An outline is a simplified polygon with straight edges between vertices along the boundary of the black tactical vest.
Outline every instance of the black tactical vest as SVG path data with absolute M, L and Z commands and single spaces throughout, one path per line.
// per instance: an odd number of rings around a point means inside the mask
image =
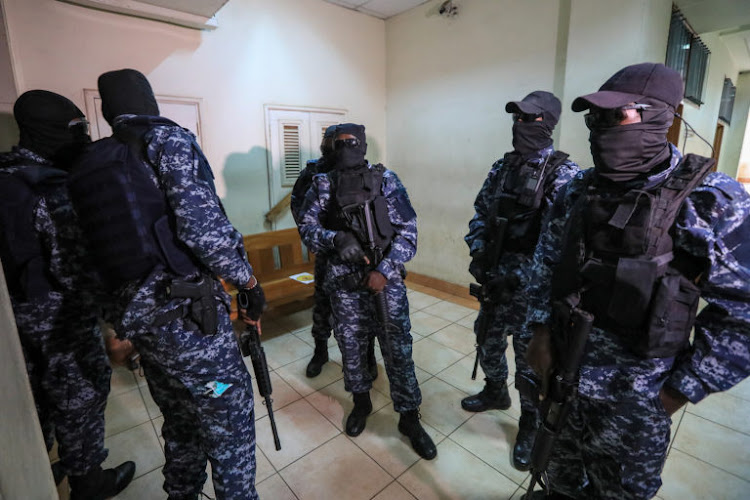
M 381 163 L 368 168 L 357 168 L 337 170 L 332 170 L 329 174 L 331 182 L 331 204 L 325 224 L 326 229 L 352 231 L 363 246 L 367 245 L 368 237 L 363 212 L 365 204 L 370 203 L 374 217 L 374 232 L 375 242 L 381 253 L 386 253 L 395 233 L 390 221 L 386 199 L 382 194 L 382 185 L 385 168 Z
M 506 154 L 494 198 L 495 202 L 490 212 L 508 220 L 503 246 L 504 251 L 517 252 L 527 254 L 533 252 L 538 240 L 541 229 L 542 215 L 540 207 L 546 191 L 550 184 L 554 180 L 556 168 L 570 156 L 561 151 L 557 151 L 538 165 L 531 164 L 524 162 L 521 166 L 516 165 L 520 160 L 517 155 L 510 153 Z
M 581 290 L 581 307 L 595 316 L 594 326 L 619 334 L 625 338 L 635 353 L 645 357 L 663 357 L 675 355 L 685 347 L 697 312 L 699 291 L 693 281 L 700 271 L 684 265 L 683 256 L 674 254 L 671 232 L 683 201 L 707 175 L 715 161 L 691 154 L 687 156 L 661 185 L 649 190 L 625 189 L 611 183 L 597 185 L 595 172 L 587 176 L 586 194 L 576 200 L 564 232 L 563 257 L 553 274 L 552 295 L 556 300 Z

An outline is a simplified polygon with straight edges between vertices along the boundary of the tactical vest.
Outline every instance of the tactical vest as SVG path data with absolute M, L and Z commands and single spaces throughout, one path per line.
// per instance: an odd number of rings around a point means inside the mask
M 581 290 L 581 307 L 595 316 L 594 326 L 613 332 L 621 336 L 636 354 L 647 358 L 673 356 L 686 347 L 697 310 L 700 293 L 693 280 L 698 276 L 694 265 L 686 265 L 686 256 L 674 254 L 671 232 L 683 201 L 707 175 L 715 161 L 691 154 L 687 156 L 661 185 L 649 190 L 620 189 L 616 186 L 595 186 L 595 175 L 588 175 L 585 194 L 576 200 L 564 232 L 563 257 L 553 274 L 552 295 L 556 300 Z
M 74 165 L 68 185 L 72 201 L 93 256 L 98 271 L 109 288 L 114 289 L 127 282 L 144 279 L 157 265 L 181 276 L 186 276 L 199 270 L 197 261 L 192 253 L 176 236 L 176 221 L 165 194 L 152 178 L 154 168 L 145 160 L 144 135 L 153 127 L 159 125 L 177 126 L 167 119 L 155 117 L 143 117 L 133 125 L 112 136 L 93 143 L 81 159 Z M 213 186 L 213 179 L 203 154 L 196 154 L 200 159 L 199 177 Z
M 541 229 L 542 215 L 540 207 L 546 191 L 550 184 L 554 180 L 556 168 L 570 156 L 561 151 L 557 151 L 538 165 L 529 164 L 525 162 L 519 167 L 513 164 L 519 160 L 514 158 L 512 153 L 506 154 L 494 198 L 496 200 L 490 212 L 500 217 L 507 218 L 508 222 L 502 249 L 506 251 L 530 254 L 536 246 Z
M 370 202 L 374 220 L 374 236 L 376 246 L 380 249 L 381 253 L 385 253 L 389 247 L 395 233 L 390 221 L 386 199 L 382 194 L 382 185 L 385 168 L 382 164 L 377 164 L 368 169 L 361 168 L 334 170 L 329 173 L 332 192 L 331 205 L 325 227 L 332 230 L 348 230 L 353 232 L 363 247 L 367 244 L 368 236 L 362 211 L 366 203 Z
M 34 211 L 40 200 L 46 193 L 63 188 L 67 175 L 65 171 L 48 166 L 38 165 L 23 167 L 13 172 L 0 172 L 0 253 L 9 293 L 15 300 L 26 301 L 45 297 L 49 292 L 61 288 L 49 274 L 49 264 L 48 254 L 43 247 L 38 235 L 34 229 Z

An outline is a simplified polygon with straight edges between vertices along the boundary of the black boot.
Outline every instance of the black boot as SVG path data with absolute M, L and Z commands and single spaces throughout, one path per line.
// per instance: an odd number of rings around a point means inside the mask
M 329 360 L 327 341 L 326 339 L 319 339 L 315 338 L 315 348 L 313 356 L 306 369 L 306 376 L 309 378 L 313 378 L 317 376 L 321 373 L 323 365 Z
M 519 429 L 513 451 L 513 466 L 520 471 L 526 471 L 530 469 L 531 465 L 531 454 L 538 426 L 536 413 L 528 411 L 522 411 L 519 423 Z
M 437 454 L 436 446 L 431 438 L 424 429 L 419 422 L 419 411 L 416 409 L 401 413 L 398 427 L 399 431 L 410 439 L 412 447 L 416 451 L 418 455 L 427 460 L 435 458 Z
M 355 437 L 362 433 L 365 428 L 367 416 L 372 412 L 372 405 L 369 392 L 365 392 L 361 393 L 353 393 L 354 403 L 354 407 L 347 419 L 346 426 L 346 433 L 350 436 Z
M 499 409 L 504 410 L 510 408 L 511 404 L 510 396 L 505 381 L 501 382 L 492 382 L 486 379 L 486 384 L 482 391 L 475 395 L 466 397 L 461 401 L 461 405 L 464 410 L 472 412 L 483 412 L 492 409 Z
M 370 340 L 368 345 L 367 356 L 367 369 L 372 381 L 376 380 L 378 376 L 378 372 L 377 361 L 375 355 L 375 340 L 374 338 Z
M 104 470 L 100 467 L 86 474 L 79 476 L 69 476 L 69 482 L 71 489 L 70 496 L 70 500 L 104 500 L 114 496 L 121 492 L 131 481 L 134 475 L 136 468 L 135 463 L 131 461 L 127 461 L 112 469 L 108 469 Z

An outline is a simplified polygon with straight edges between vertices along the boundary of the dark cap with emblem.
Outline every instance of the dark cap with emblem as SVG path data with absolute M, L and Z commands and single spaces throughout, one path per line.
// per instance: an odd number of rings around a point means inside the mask
M 506 112 L 511 113 L 537 114 L 542 115 L 545 121 L 549 122 L 553 125 L 558 122 L 561 112 L 561 104 L 558 98 L 549 92 L 537 90 L 529 94 L 520 101 L 511 101 L 506 104 L 505 108 Z
M 681 76 L 678 72 L 662 64 L 654 63 L 642 63 L 625 67 L 617 72 L 604 83 L 597 92 L 576 98 L 572 104 L 572 111 L 579 112 L 594 107 L 605 109 L 612 109 L 619 108 L 628 104 L 641 101 L 646 98 L 659 101 L 673 108 L 678 106 L 683 96 L 683 84 Z

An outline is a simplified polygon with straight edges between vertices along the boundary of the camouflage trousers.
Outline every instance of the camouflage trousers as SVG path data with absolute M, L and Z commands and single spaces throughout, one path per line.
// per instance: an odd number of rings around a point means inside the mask
M 400 412 L 417 409 L 421 403 L 421 395 L 415 373 L 415 368 L 412 358 L 412 341 L 408 302 L 404 282 L 400 280 L 389 282 L 381 293 L 385 294 L 388 309 L 389 323 L 387 334 L 377 321 L 374 302 L 374 296 L 368 289 L 350 291 L 338 290 L 331 294 L 331 301 L 334 324 L 334 334 L 342 354 L 345 386 L 347 391 L 357 393 L 370 391 L 372 384 L 367 368 L 366 350 L 371 338 L 377 336 L 383 357 L 395 411 Z
M 316 255 L 314 267 L 315 286 L 314 293 L 314 297 L 312 335 L 315 340 L 327 340 L 331 335 L 331 303 L 329 298 L 323 288 L 323 281 L 325 276 L 327 264 L 327 260 L 324 255 Z
M 612 402 L 590 399 L 578 396 L 575 401 L 566 425 L 556 442 L 548 469 L 550 483 L 553 491 L 577 498 L 606 499 L 647 499 L 655 496 L 662 483 L 660 477 L 666 458 L 670 436 L 671 419 L 666 413 L 659 399 L 619 402 Z
M 69 322 L 64 329 L 55 328 L 45 323 L 43 316 L 19 311 L 15 316 L 37 412 L 48 451 L 52 448 L 54 437 L 58 442 L 58 453 L 63 472 L 69 475 L 82 475 L 100 466 L 109 454 L 104 447 L 104 412 L 110 388 L 111 369 L 104 348 L 101 332 L 96 317 L 82 318 Z
M 512 334 L 516 371 L 515 376 L 516 386 L 519 392 L 522 411 L 537 413 L 537 405 L 538 397 L 529 391 L 519 390 L 524 386 L 522 382 L 530 381 L 538 387 L 538 379 L 525 358 L 527 347 L 532 335 L 526 323 L 526 301 L 521 297 L 515 297 L 510 302 L 492 307 L 490 312 L 491 316 L 488 322 L 487 331 L 483 345 L 479 347 L 480 355 L 480 364 L 488 382 L 505 383 L 509 375 L 509 371 L 506 354 L 508 343 L 508 336 Z M 488 314 L 486 306 L 482 305 L 474 327 L 477 336 L 484 317 Z
M 173 498 L 197 498 L 207 477 L 205 472 L 207 460 L 211 462 L 216 499 L 246 500 L 258 498 L 255 488 L 255 430 L 251 378 L 243 362 L 225 305 L 217 304 L 219 319 L 218 331 L 213 335 L 204 335 L 189 318 L 179 318 L 154 329 L 153 334 L 134 336 L 133 341 L 141 356 L 142 364 L 151 394 L 164 416 L 162 432 L 165 441 L 164 490 Z

